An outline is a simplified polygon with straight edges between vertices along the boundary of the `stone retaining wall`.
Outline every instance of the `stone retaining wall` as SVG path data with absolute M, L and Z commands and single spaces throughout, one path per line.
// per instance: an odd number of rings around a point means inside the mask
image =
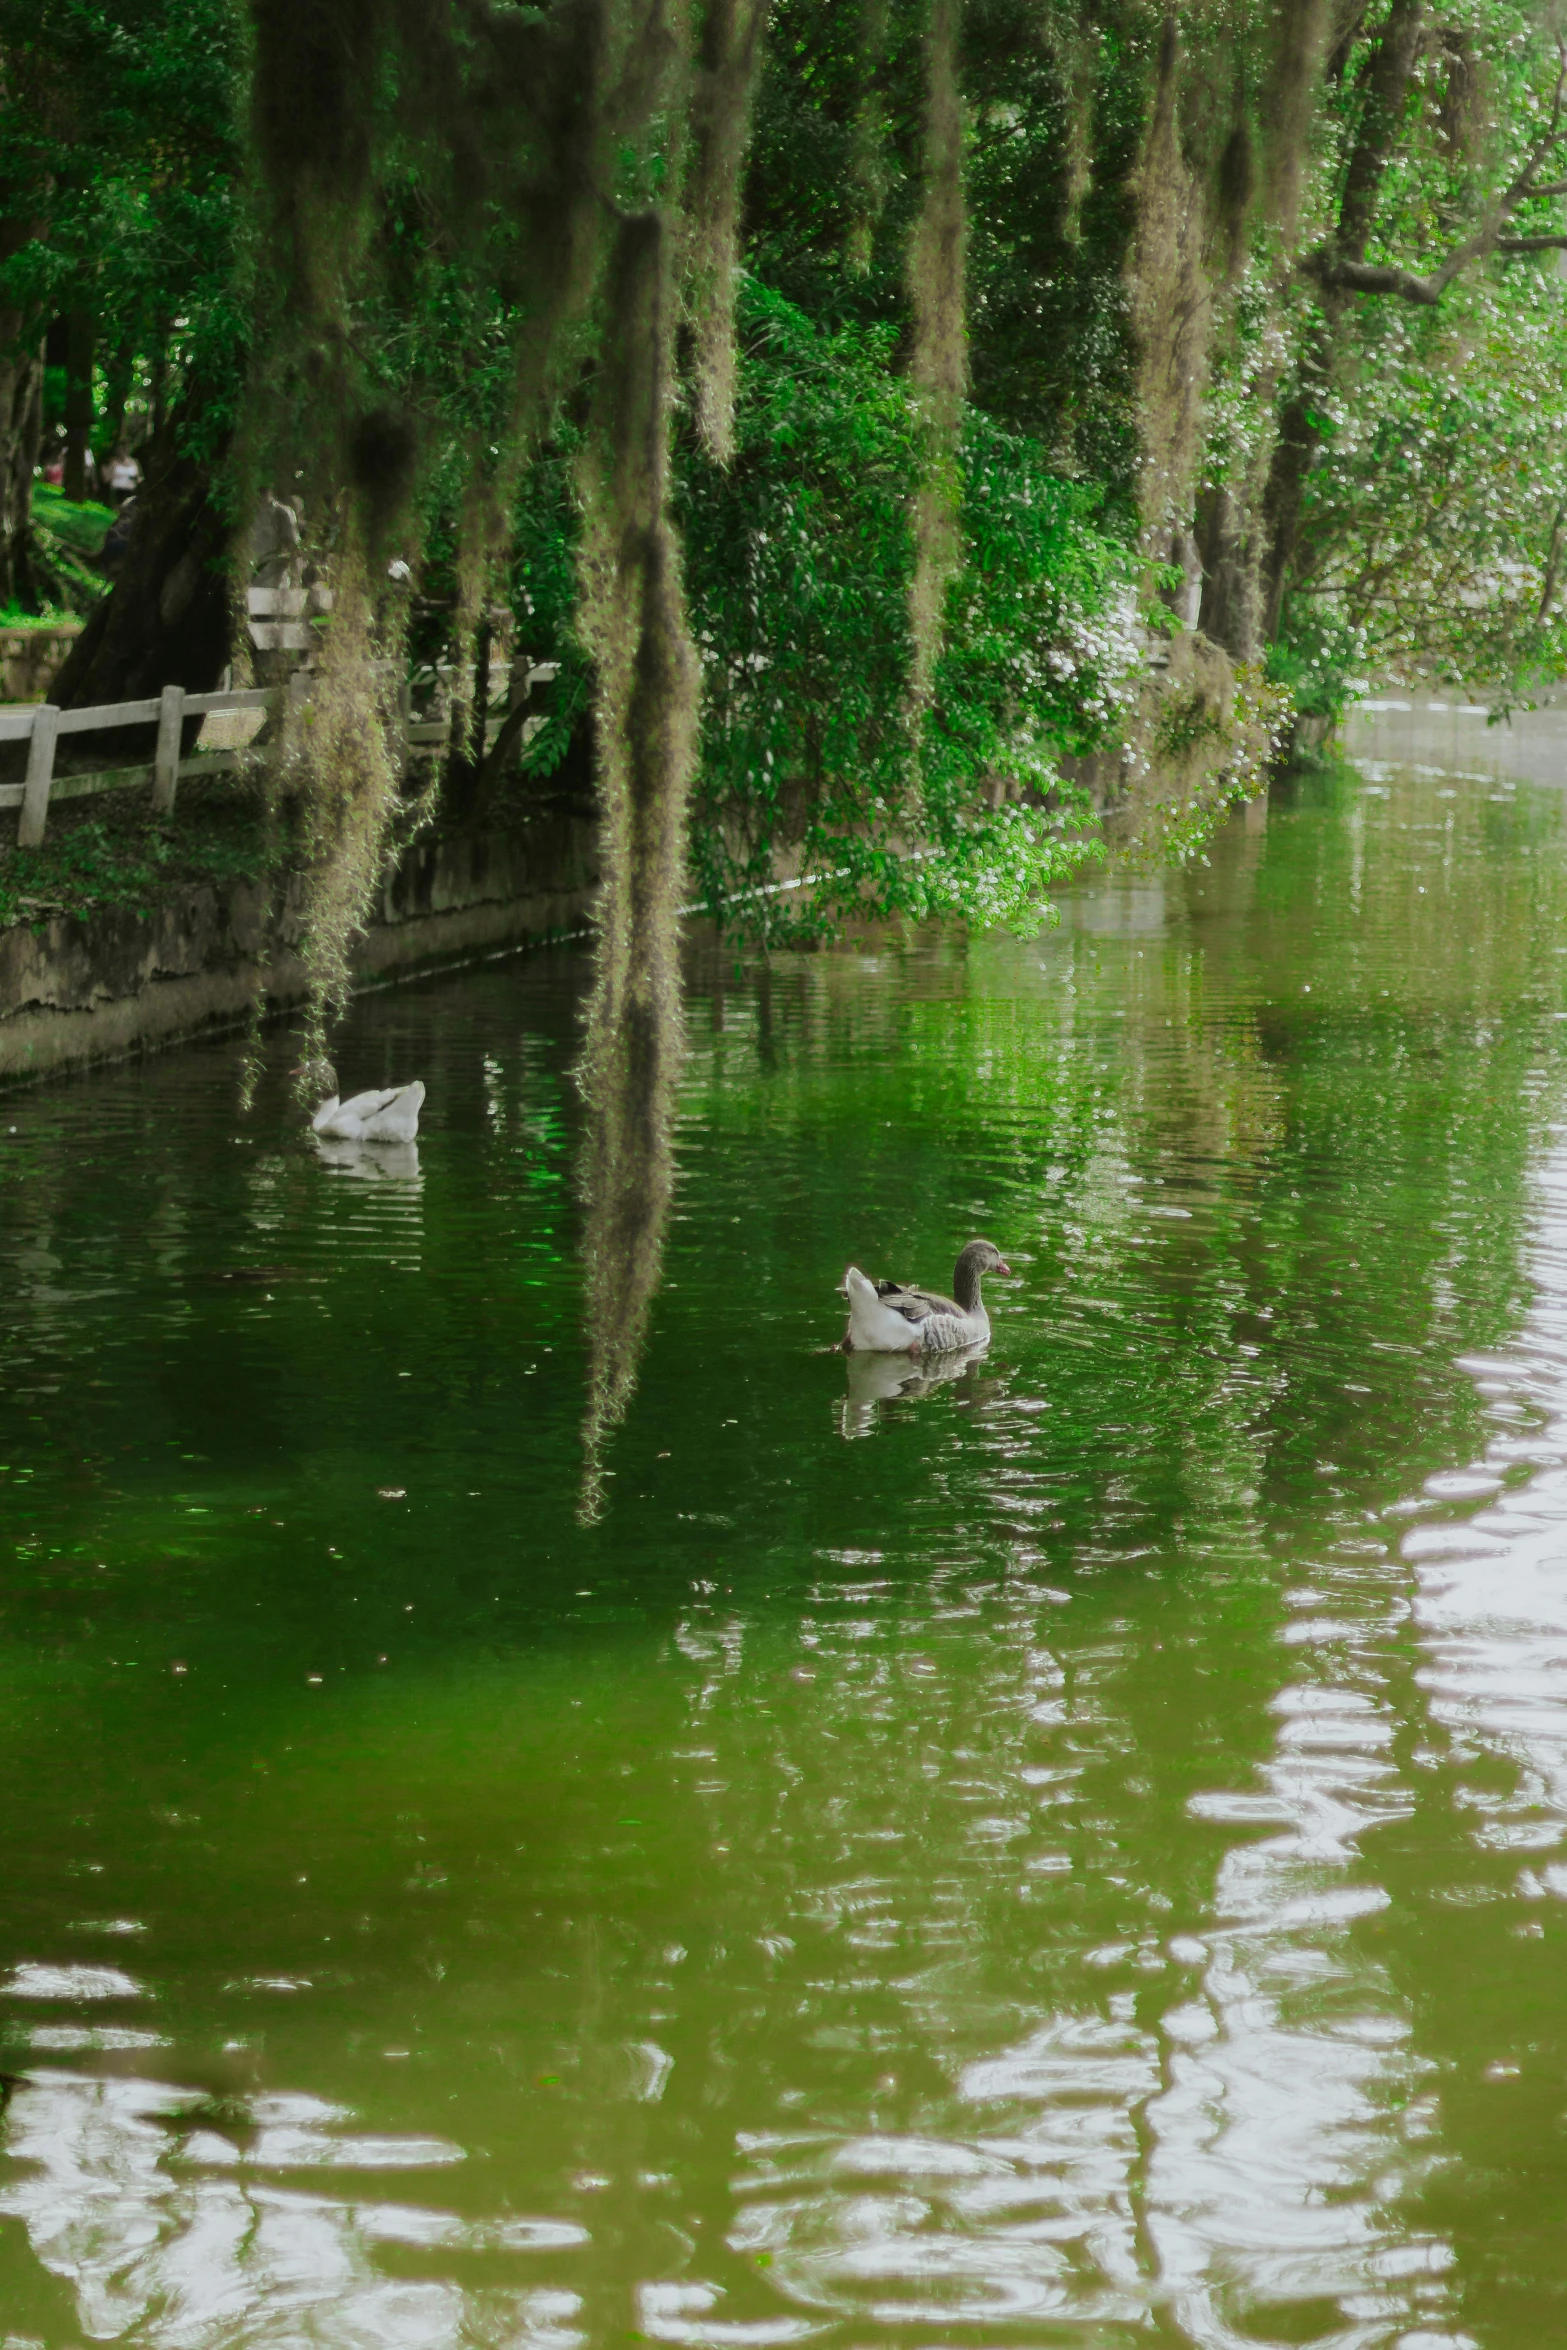
M 0 628 L 0 701 L 43 702 L 84 625 L 77 619 L 47 626 L 21 626 Z
M 265 890 L 255 883 L 190 887 L 145 919 L 120 909 L 0 930 L 0 1082 L 23 1080 L 156 1047 L 246 1020 L 263 978 L 268 1014 L 286 1012 L 304 999 L 305 975 L 296 953 L 297 910 L 287 902 L 269 940 Z M 581 927 L 588 915 L 596 881 L 596 829 L 588 818 L 549 814 L 512 834 L 416 841 L 388 881 L 378 917 L 356 950 L 356 974 L 366 983 L 409 976 Z

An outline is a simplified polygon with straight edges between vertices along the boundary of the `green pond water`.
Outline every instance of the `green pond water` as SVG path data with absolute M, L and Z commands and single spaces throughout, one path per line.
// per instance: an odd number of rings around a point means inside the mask
M 430 1096 L 416 1154 L 318 1156 L 286 1108 L 284 1034 L 253 1114 L 240 1115 L 232 1040 L 0 1099 L 0 2066 L 0 2343 L 7 2350 L 573 2350 L 625 2344 L 936 2346 L 1535 2346 L 1567 2340 L 1567 837 L 1552 790 L 1389 766 L 1300 783 L 1185 878 L 1088 883 L 1041 940 L 889 935 L 766 967 L 698 946 L 668 1274 L 598 1525 L 578 1523 L 583 1373 L 571 1079 L 586 961 L 571 948 L 364 1000 L 338 1054 L 349 1087 L 422 1075 Z M 842 1265 L 941 1283 L 975 1231 L 1009 1255 L 989 1355 L 924 1382 L 893 1361 L 835 1355 Z

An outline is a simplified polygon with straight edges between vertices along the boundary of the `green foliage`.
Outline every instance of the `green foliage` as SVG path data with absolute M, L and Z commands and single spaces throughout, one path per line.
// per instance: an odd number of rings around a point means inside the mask
M 782 297 L 754 283 L 745 290 L 736 462 L 723 472 L 694 457 L 684 469 L 681 500 L 694 620 L 706 671 L 703 759 L 691 850 L 700 899 L 734 924 L 777 939 L 823 929 L 852 914 L 962 912 L 979 921 L 1023 921 L 1084 853 L 1082 803 L 1060 780 L 1058 753 L 1087 746 L 1113 717 L 1116 688 L 1130 661 L 1127 557 L 1091 520 L 1092 499 L 1049 475 L 1037 446 L 975 415 L 962 457 L 965 566 L 952 588 L 933 705 L 916 738 L 907 720 L 908 586 L 913 557 L 907 493 L 918 451 L 918 422 L 906 383 L 889 369 L 888 329 L 815 326 Z M 816 878 L 810 891 L 771 891 L 780 860 Z M 1005 798 L 1026 791 L 1036 804 L 1024 809 Z
M 818 934 L 853 914 L 961 912 L 978 921 L 1030 922 L 1048 893 L 1089 851 L 1086 802 L 1060 775 L 1060 757 L 1088 750 L 1112 730 L 1136 652 L 1130 559 L 1095 517 L 1093 494 L 1052 475 L 1037 444 L 971 411 L 963 461 L 965 566 L 951 591 L 934 704 L 916 740 L 907 721 L 908 589 L 913 553 L 907 500 L 919 429 L 908 387 L 894 369 L 890 327 L 818 324 L 754 277 L 743 285 L 736 457 L 720 469 L 682 434 L 676 496 L 686 547 L 691 622 L 704 662 L 704 724 L 690 851 L 696 896 L 733 928 L 777 940 Z M 576 433 L 567 426 L 530 472 L 517 510 L 512 584 L 520 641 L 532 656 L 560 663 L 544 723 L 524 754 L 529 771 L 543 778 L 560 766 L 588 694 L 588 659 L 575 633 Z M 820 876 L 810 892 L 773 886 L 781 873 Z
M 1155 12 L 1108 7 L 1087 23 L 1076 0 L 968 0 L 959 72 L 970 116 L 966 152 L 970 366 L 976 402 L 993 418 L 1040 438 L 1059 470 L 1096 484 L 1124 527 L 1131 525 L 1137 438 L 1131 404 L 1132 347 L 1123 278 L 1135 212 L 1132 183 L 1142 134 L 1145 78 L 1160 19 Z M 891 325 L 901 346 L 907 331 L 906 250 L 918 196 L 924 8 L 868 6 L 867 0 L 775 0 L 748 193 L 750 268 L 819 322 Z M 867 123 L 875 141 L 870 158 L 862 150 Z
M 165 405 L 179 378 L 196 368 L 212 386 L 207 426 L 215 448 L 226 402 L 231 413 L 243 318 L 243 292 L 236 279 L 239 160 L 236 127 L 244 59 L 242 20 L 232 0 L 0 0 L 0 307 L 16 312 L 31 337 L 68 310 L 84 310 L 93 319 L 100 357 L 97 447 L 103 451 L 127 421 L 138 432 Z
M 1281 652 L 1296 666 L 1308 707 L 1324 707 L 1319 680 L 1381 674 L 1416 680 L 1524 687 L 1567 667 L 1567 549 L 1567 289 L 1554 269 L 1531 259 L 1506 263 L 1430 311 L 1383 304 L 1358 319 L 1353 387 L 1332 401 L 1323 457 L 1308 483 L 1303 541 Z
M 1303 593 L 1286 598 L 1281 635 L 1267 648 L 1266 673 L 1269 680 L 1288 695 L 1294 708 L 1303 718 L 1322 719 L 1336 725 L 1367 673 L 1367 647 L 1364 633 L 1345 619 L 1328 598 Z
M 48 611 L 82 614 L 90 610 L 105 592 L 105 575 L 93 565 L 115 516 L 112 509 L 91 501 L 71 502 L 56 487 L 37 481 L 32 489 L 30 561 L 33 588 Z
M 1561 610 L 1561 519 L 1567 511 L 1567 295 L 1559 250 L 1477 252 L 1427 300 L 1320 290 L 1301 272 L 1279 306 L 1254 276 L 1220 388 L 1226 436 L 1217 471 L 1236 474 L 1243 440 L 1269 429 L 1246 387 L 1279 374 L 1267 351 L 1284 349 L 1298 371 L 1282 392 L 1301 398 L 1314 442 L 1269 674 L 1290 686 L 1303 713 L 1332 717 L 1365 678 L 1464 683 L 1508 697 L 1563 671 L 1567 649 Z M 1561 107 L 1561 57 L 1553 24 L 1517 0 L 1468 0 L 1464 8 L 1428 26 L 1364 216 L 1366 261 L 1438 282 L 1445 263 L 1493 226 L 1520 240 L 1562 236 L 1559 188 L 1567 156 Z M 1350 156 L 1365 134 L 1367 73 L 1384 20 L 1370 20 L 1322 91 L 1310 241 L 1327 250 Z M 1531 170 L 1542 190 L 1499 217 Z
M 1209 592 L 1204 626 L 1307 716 L 1332 717 L 1358 679 L 1386 671 L 1521 692 L 1567 663 L 1567 290 L 1554 253 L 1476 254 L 1431 304 L 1328 287 L 1334 256 L 1428 271 L 1481 231 L 1533 158 L 1553 188 L 1555 40 L 1524 0 L 1474 0 L 1423 27 L 1373 153 L 1393 7 L 1330 28 L 1311 11 L 1253 0 L 1221 12 L 1127 0 L 966 0 L 958 59 L 971 401 L 962 425 L 960 547 L 926 711 L 910 713 L 913 496 L 927 461 L 909 388 L 919 346 L 909 252 L 929 189 L 928 8 L 866 0 L 774 0 L 745 186 L 736 451 L 722 468 L 698 444 L 725 367 L 688 349 L 675 403 L 674 491 L 706 694 L 689 855 L 700 901 L 774 939 L 897 910 L 1026 923 L 1096 830 L 1061 764 L 1115 736 L 1150 638 L 1185 595 L 1200 529 L 1187 492 L 1230 504 L 1256 610 L 1287 434 L 1304 436 L 1297 524 L 1268 626 L 1231 628 Z M 741 138 L 743 75 L 690 149 L 658 24 L 624 0 L 520 10 L 369 0 L 340 19 L 301 0 L 0 0 L 0 303 L 23 340 L 72 309 L 95 321 L 98 444 L 196 392 L 186 429 L 242 510 L 264 464 L 303 493 L 312 554 L 364 557 L 363 657 L 400 643 L 402 601 L 382 592 L 389 558 L 415 565 L 406 649 L 423 661 L 461 654 L 480 605 L 509 593 L 523 651 L 560 667 L 520 753 L 524 789 L 585 768 L 593 678 L 579 615 L 579 466 L 606 321 L 601 274 L 611 208 L 709 206 L 704 283 L 684 286 L 686 323 L 725 316 L 730 202 L 691 160 Z M 52 605 L 84 609 L 100 591 L 92 535 L 105 517 L 41 490 L 34 503 L 36 586 Z M 1222 769 L 1216 711 L 1174 698 L 1151 725 L 1149 793 L 1168 788 L 1171 841 L 1197 822 L 1181 775 L 1200 754 Z M 1524 238 L 1558 232 L 1560 198 L 1522 201 L 1506 225 Z M 1174 502 L 1152 538 L 1151 470 Z M 1249 677 L 1258 729 L 1273 731 L 1273 702 Z
M 59 488 L 40 481 L 33 484 L 32 513 L 35 528 L 42 527 L 77 559 L 86 562 L 99 555 L 114 518 L 114 508 L 91 501 L 74 502 L 67 499 Z

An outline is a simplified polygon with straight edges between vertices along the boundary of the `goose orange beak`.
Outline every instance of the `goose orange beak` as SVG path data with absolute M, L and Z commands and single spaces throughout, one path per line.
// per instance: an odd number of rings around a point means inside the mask
M 1009 1264 L 1005 1260 L 1001 1260 L 995 1269 L 1000 1274 L 1004 1276 L 1011 1277 L 1012 1270 Z

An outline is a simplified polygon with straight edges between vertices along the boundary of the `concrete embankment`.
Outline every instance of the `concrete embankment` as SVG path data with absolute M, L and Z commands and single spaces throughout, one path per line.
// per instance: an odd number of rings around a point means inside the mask
M 117 908 L 0 931 L 0 1083 L 24 1080 L 157 1047 L 246 1021 L 259 993 L 269 1014 L 287 1012 L 305 997 L 305 973 L 297 952 L 297 905 L 291 900 L 269 921 L 267 890 L 260 884 L 239 882 L 225 887 L 191 884 L 145 915 Z M 356 976 L 365 984 L 412 976 L 577 929 L 587 917 L 596 880 L 596 828 L 586 817 L 543 815 L 513 833 L 417 841 L 388 879 L 376 917 L 355 953 Z

